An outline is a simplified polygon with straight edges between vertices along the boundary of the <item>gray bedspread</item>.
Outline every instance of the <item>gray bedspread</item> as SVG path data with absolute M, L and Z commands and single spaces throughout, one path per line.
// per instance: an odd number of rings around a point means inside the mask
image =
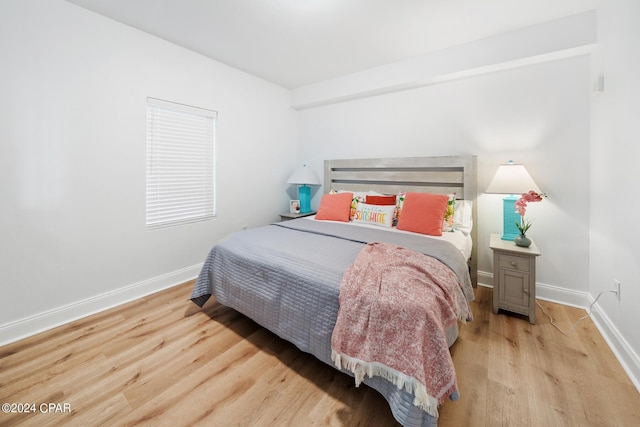
M 466 261 L 459 251 L 448 242 L 402 233 L 338 223 L 299 219 L 234 233 L 213 247 L 206 259 L 191 295 L 192 301 L 201 307 L 213 294 L 219 303 L 237 310 L 281 337 L 333 367 L 331 359 L 331 337 L 337 316 L 340 283 L 344 272 L 353 262 L 356 256 L 366 243 L 382 241 L 392 243 L 433 256 L 451 268 L 459 278 L 464 294 L 469 302 L 474 298 Z M 413 405 L 413 395 L 378 377 L 365 379 L 366 384 L 380 392 L 388 401 L 395 418 L 404 426 L 436 426 L 438 420 Z M 446 333 L 451 345 L 457 336 L 457 325 Z

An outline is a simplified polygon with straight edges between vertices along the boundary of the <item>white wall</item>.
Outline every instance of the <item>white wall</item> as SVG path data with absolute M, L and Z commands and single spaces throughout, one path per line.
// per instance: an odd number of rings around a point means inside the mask
M 61 0 L 3 0 L 0 4 L 0 200 L 0 344 L 87 313 L 193 277 L 214 242 L 232 231 L 277 220 L 278 213 L 289 207 L 286 180 L 296 165 L 295 119 L 286 90 Z M 147 95 L 219 111 L 217 138 L 218 217 L 212 221 L 150 232 L 145 231 L 145 143 Z
M 530 204 L 527 215 L 534 224 L 529 234 L 535 240 L 543 254 L 538 263 L 538 282 L 575 291 L 588 292 L 588 271 L 583 267 L 588 264 L 589 182 L 589 59 L 585 55 L 492 73 L 404 91 L 299 111 L 298 122 L 302 157 L 310 161 L 316 170 L 322 170 L 322 160 L 333 158 L 478 154 L 479 182 L 478 223 L 479 270 L 492 272 L 492 256 L 488 247 L 489 233 L 502 231 L 502 196 L 482 194 L 499 165 L 511 159 L 524 163 L 538 185 L 550 197 L 539 204 Z
M 602 72 L 605 82 L 604 93 L 592 96 L 591 178 L 590 182 L 591 234 L 589 275 L 590 279 L 590 292 L 594 297 L 602 290 L 612 288 L 614 279 L 621 281 L 621 301 L 606 293 L 598 303 L 595 317 L 606 336 L 610 337 L 613 349 L 627 363 L 627 367 L 636 385 L 640 390 L 640 311 L 637 306 L 640 299 L 640 251 L 637 244 L 640 239 L 640 227 L 636 226 L 639 204 L 637 194 L 640 181 L 640 171 L 638 164 L 640 157 L 640 129 L 638 125 L 640 116 L 640 3 L 636 0 L 602 0 L 598 13 L 598 31 L 599 47 L 593 59 L 592 81 Z

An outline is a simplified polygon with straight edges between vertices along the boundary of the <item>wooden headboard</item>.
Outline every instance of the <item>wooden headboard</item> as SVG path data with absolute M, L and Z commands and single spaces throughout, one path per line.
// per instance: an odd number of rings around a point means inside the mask
M 471 233 L 473 247 L 470 261 L 470 274 L 473 285 L 477 286 L 477 210 L 476 206 L 477 186 L 477 156 L 444 156 L 442 157 L 424 157 L 324 160 L 324 193 L 332 190 L 361 191 L 373 190 L 385 194 L 396 194 L 400 191 L 413 192 L 424 192 L 440 194 L 456 193 L 456 199 L 472 200 L 473 204 L 473 220 L 474 226 Z

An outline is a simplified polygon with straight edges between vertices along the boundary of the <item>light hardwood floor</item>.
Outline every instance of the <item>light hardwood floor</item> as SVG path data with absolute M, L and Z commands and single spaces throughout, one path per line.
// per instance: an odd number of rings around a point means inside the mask
M 201 310 L 188 300 L 192 284 L 187 283 L 0 348 L 0 403 L 36 403 L 36 413 L 0 413 L 0 425 L 59 426 L 135 425 L 170 426 L 202 425 L 213 426 L 325 426 L 397 426 L 383 397 L 367 387 L 354 388 L 352 379 L 309 356 L 232 310 L 211 301 Z M 478 287 L 473 305 L 475 321 L 461 327 L 460 337 L 451 349 L 457 372 L 461 398 L 455 402 L 445 402 L 440 411 L 440 426 L 640 426 L 640 396 L 589 318 L 583 321 L 568 337 L 560 334 L 538 308 L 538 324 L 530 325 L 526 319 L 516 316 L 490 313 L 491 289 Z M 550 303 L 541 302 L 563 328 L 568 328 L 585 311 Z M 40 403 L 59 403 L 61 413 L 40 411 Z

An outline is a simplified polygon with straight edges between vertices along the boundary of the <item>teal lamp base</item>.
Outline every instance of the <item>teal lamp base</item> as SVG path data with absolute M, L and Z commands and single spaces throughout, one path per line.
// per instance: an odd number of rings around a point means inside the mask
M 513 241 L 520 233 L 516 225 L 521 219 L 519 213 L 515 209 L 515 204 L 519 197 L 512 195 L 504 197 L 503 202 L 503 234 L 501 238 L 503 240 Z
M 300 213 L 311 213 L 310 200 L 310 187 L 306 185 L 299 186 Z

